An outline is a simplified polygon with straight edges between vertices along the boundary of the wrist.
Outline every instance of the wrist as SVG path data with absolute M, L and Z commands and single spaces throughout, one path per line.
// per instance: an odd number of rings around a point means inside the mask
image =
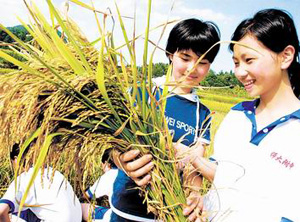
M 7 199 L 0 199 L 0 213 L 3 213 L 7 212 L 7 214 L 10 213 L 14 212 L 15 208 L 14 203 L 11 201 Z

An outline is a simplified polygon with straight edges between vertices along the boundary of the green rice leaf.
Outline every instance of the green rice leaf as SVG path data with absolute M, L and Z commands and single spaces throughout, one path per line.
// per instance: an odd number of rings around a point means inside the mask
M 37 175 L 43 164 L 47 155 L 49 148 L 51 144 L 52 139 L 56 136 L 63 135 L 63 133 L 55 133 L 48 135 L 45 139 L 44 143 L 40 151 L 40 152 L 34 167 L 33 166 L 33 171 L 32 176 L 27 186 L 19 205 L 19 210 L 18 214 L 19 216 L 24 205 L 30 189 L 32 186 L 35 180 Z
M 111 102 L 108 96 L 105 83 L 105 76 L 104 59 L 104 53 L 105 41 L 105 37 L 103 33 L 102 35 L 101 46 L 98 61 L 98 63 L 96 75 L 96 81 L 99 89 L 104 99 L 108 105 L 117 121 L 121 123 L 122 122 L 119 116 Z
M 56 10 L 51 1 L 52 0 L 47 0 L 51 14 L 53 14 L 57 20 L 59 24 L 63 30 L 67 35 L 70 42 L 74 47 L 80 58 L 80 60 L 83 64 L 87 72 L 92 73 L 92 70 L 85 57 L 84 54 L 76 42 L 74 38 L 70 33 L 62 19 Z M 73 64 L 72 62 L 72 67 L 77 64 Z M 77 65 L 79 66 L 79 68 L 80 70 L 82 66 Z M 85 72 L 85 70 L 81 71 L 84 72 Z M 77 61 L 75 60 L 74 60 L 75 62 Z
M 15 171 L 14 171 L 15 185 L 15 190 L 17 190 L 17 180 L 16 180 L 19 173 L 20 164 L 21 162 L 21 158 L 22 158 L 25 151 L 32 141 L 37 138 L 40 134 L 41 130 L 41 128 L 38 128 L 24 143 L 21 147 L 20 150 L 19 154 L 17 158 L 17 162 Z

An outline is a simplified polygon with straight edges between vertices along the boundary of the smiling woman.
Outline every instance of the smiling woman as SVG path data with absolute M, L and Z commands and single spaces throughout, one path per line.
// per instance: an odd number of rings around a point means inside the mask
M 300 168 L 296 166 L 300 161 L 299 141 L 300 123 L 300 85 L 299 42 L 294 23 L 289 13 L 282 10 L 272 9 L 258 11 L 252 18 L 243 20 L 235 31 L 232 38 L 235 42 L 230 45 L 235 63 L 235 73 L 237 77 L 244 85 L 250 95 L 260 97 L 253 101 L 246 101 L 238 104 L 232 108 L 221 124 L 215 136 L 214 157 L 217 161 L 213 188 L 207 196 L 205 203 L 213 221 L 235 222 L 244 221 L 258 221 L 295 222 L 300 220 L 299 210 L 295 203 L 299 201 L 299 189 L 300 183 L 298 179 Z
M 244 86 L 250 96 L 256 97 L 254 96 L 266 97 L 273 94 L 280 86 L 284 92 L 287 88 L 279 85 L 289 82 L 287 75 L 281 75 L 280 68 L 281 60 L 280 55 L 276 53 L 271 51 L 265 46 L 259 42 L 257 42 L 256 38 L 252 36 L 245 36 L 240 42 L 241 45 L 235 45 L 233 49 L 234 49 L 234 57 L 233 57 L 235 65 L 235 75 Z M 251 48 L 247 48 L 242 45 L 252 46 Z

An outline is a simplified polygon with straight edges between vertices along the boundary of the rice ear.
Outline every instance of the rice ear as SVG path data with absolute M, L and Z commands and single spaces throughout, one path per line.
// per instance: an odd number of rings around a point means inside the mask
M 24 61 L 20 61 L 10 56 L 4 51 L 0 50 L 1 57 L 15 64 L 20 68 L 4 74 L 0 80 L 0 86 L 10 84 L 11 89 L 3 94 L 3 101 L 5 106 L 0 109 L 1 120 L 0 126 L 3 130 L 0 135 L 0 144 L 9 148 L 18 142 L 22 148 L 26 147 L 29 151 L 23 159 L 18 158 L 19 168 L 34 166 L 34 174 L 26 191 L 28 191 L 39 169 L 50 165 L 56 170 L 61 171 L 72 184 L 78 195 L 87 187 L 93 183 L 102 172 L 101 161 L 106 150 L 117 150 L 123 152 L 133 148 L 139 149 L 143 153 L 152 153 L 155 165 L 151 175 L 153 179 L 149 186 L 141 188 L 141 192 L 145 197 L 149 209 L 156 213 L 158 220 L 180 222 L 185 220 L 182 210 L 185 203 L 185 195 L 176 166 L 175 154 L 172 148 L 172 138 L 168 131 L 168 127 L 164 115 L 165 106 L 168 95 L 167 85 L 165 86 L 161 100 L 157 101 L 152 95 L 149 104 L 144 95 L 151 93 L 152 86 L 151 69 L 147 67 L 147 60 L 150 26 L 151 0 L 148 1 L 148 18 L 144 48 L 144 65 L 142 76 L 138 70 L 134 54 L 134 45 L 130 44 L 120 12 L 117 5 L 118 17 L 130 57 L 129 65 L 125 63 L 123 55 L 111 44 L 107 43 L 107 32 L 105 26 L 105 18 L 109 15 L 104 15 L 104 25 L 98 28 L 101 33 L 101 46 L 100 50 L 95 49 L 83 36 L 76 24 L 69 18 L 64 20 L 50 0 L 47 0 L 51 18 L 50 24 L 35 6 L 27 6 L 33 21 L 31 26 L 25 27 L 33 34 L 34 40 L 30 43 L 24 43 L 2 26 L 0 26 L 12 36 L 28 59 Z M 91 9 L 87 4 L 74 0 L 76 4 Z M 58 26 L 63 31 L 64 35 L 59 37 L 57 31 Z M 144 99 L 136 99 L 140 89 Z M 20 201 L 23 206 L 26 197 Z M 166 76 L 170 77 L 170 69 Z M 127 92 L 132 87 L 132 93 Z M 20 171 L 15 171 L 17 176 Z

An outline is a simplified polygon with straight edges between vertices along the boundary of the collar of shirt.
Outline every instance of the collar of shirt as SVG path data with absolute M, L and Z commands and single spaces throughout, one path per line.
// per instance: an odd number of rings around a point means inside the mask
M 192 102 L 200 102 L 199 97 L 197 94 L 195 89 L 192 89 L 191 93 L 187 94 L 178 94 L 172 93 L 172 95 L 177 95 L 186 99 Z M 161 89 L 163 89 L 164 85 L 166 81 L 166 76 L 160 76 L 162 77 L 158 77 L 153 79 L 153 83 Z
M 291 119 L 292 118 L 296 119 L 300 119 L 300 109 L 294 112 L 287 115 L 283 116 L 267 126 L 262 129 L 258 132 L 257 131 L 257 126 L 255 116 L 255 110 L 258 105 L 260 100 L 256 99 L 257 100 L 242 102 L 231 108 L 234 110 L 244 112 L 244 113 L 249 120 L 251 121 L 252 125 L 251 143 L 255 145 L 259 145 L 259 144 L 263 139 L 263 138 L 267 136 L 269 132 L 270 132 L 277 126 Z

